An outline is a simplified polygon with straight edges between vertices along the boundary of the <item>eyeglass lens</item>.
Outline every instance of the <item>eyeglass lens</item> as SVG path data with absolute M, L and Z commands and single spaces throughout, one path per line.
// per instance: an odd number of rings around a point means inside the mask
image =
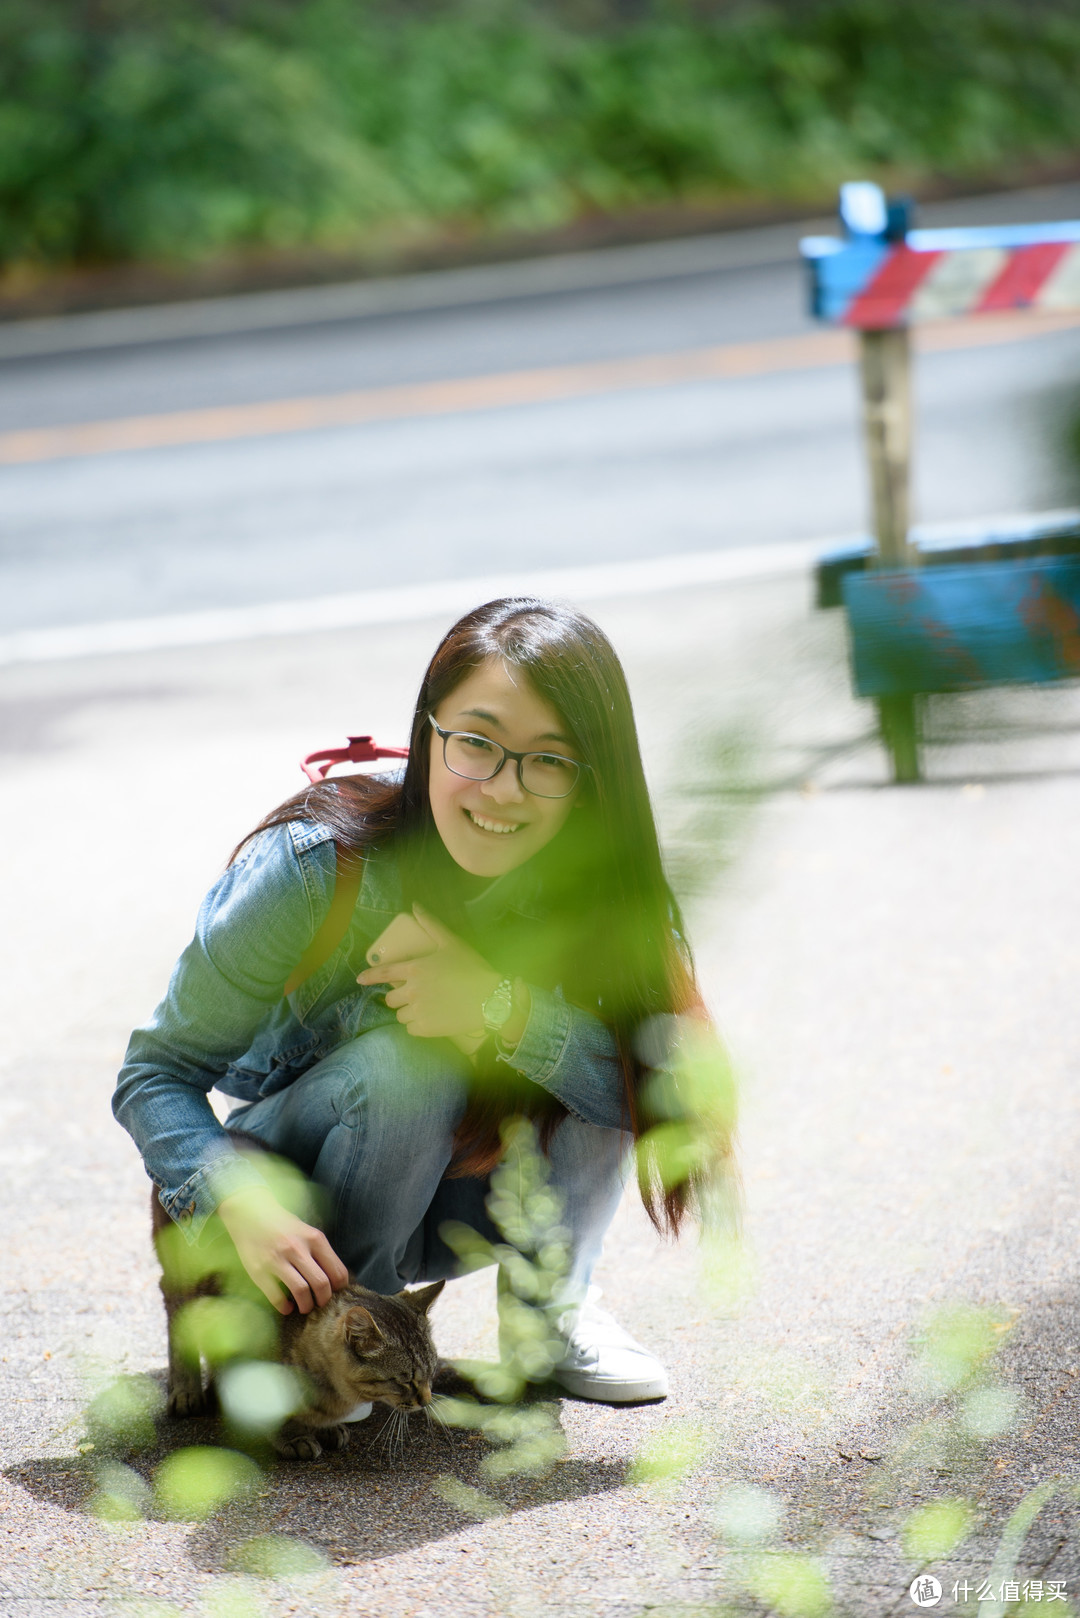
M 506 755 L 499 745 L 480 736 L 467 733 L 451 733 L 445 736 L 445 759 L 448 769 L 460 776 L 475 780 L 489 780 L 496 774 Z M 520 777 L 523 788 L 536 796 L 558 798 L 569 795 L 577 781 L 581 769 L 575 761 L 554 754 L 530 753 L 521 758 Z

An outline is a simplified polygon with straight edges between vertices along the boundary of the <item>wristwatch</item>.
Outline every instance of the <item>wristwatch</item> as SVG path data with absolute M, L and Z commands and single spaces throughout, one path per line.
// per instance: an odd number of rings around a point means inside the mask
M 513 981 L 504 977 L 482 1004 L 481 1011 L 485 1029 L 498 1035 L 513 1013 Z

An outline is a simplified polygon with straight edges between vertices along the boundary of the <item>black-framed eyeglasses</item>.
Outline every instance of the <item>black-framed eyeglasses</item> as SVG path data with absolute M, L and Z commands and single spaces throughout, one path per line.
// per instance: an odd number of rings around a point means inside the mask
M 565 798 L 573 792 L 588 765 L 562 755 L 543 751 L 514 752 L 484 736 L 475 733 L 445 730 L 429 715 L 431 726 L 442 741 L 444 761 L 448 770 L 462 778 L 478 781 L 494 779 L 509 758 L 517 764 L 519 782 L 524 790 L 534 796 L 552 799 Z

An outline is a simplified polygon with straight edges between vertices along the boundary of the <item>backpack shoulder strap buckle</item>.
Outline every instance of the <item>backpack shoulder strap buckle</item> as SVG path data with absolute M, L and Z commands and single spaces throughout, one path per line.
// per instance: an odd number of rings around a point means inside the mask
M 383 758 L 408 759 L 408 748 L 383 747 L 375 743 L 371 735 L 359 736 L 349 736 L 347 746 L 321 750 L 308 755 L 301 761 L 301 767 L 312 784 L 317 784 L 325 779 L 331 768 L 341 763 L 369 763 Z

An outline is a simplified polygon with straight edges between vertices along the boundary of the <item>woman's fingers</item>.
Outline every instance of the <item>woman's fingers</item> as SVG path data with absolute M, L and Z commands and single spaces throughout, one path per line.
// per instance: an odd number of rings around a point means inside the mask
M 456 936 L 435 917 L 418 903 L 414 903 L 413 913 L 417 921 L 423 929 L 440 947 L 445 945 L 459 942 Z
M 333 1290 L 340 1290 L 349 1283 L 349 1271 L 330 1244 L 324 1233 L 316 1231 L 312 1246 L 312 1254 L 330 1281 Z
M 275 1310 L 283 1315 L 291 1314 L 294 1306 L 292 1299 L 282 1291 L 281 1285 L 273 1271 L 263 1274 L 249 1270 L 252 1280 Z
M 347 1284 L 348 1271 L 322 1232 L 284 1209 L 265 1187 L 248 1187 L 222 1200 L 218 1210 L 248 1274 L 277 1311 L 288 1315 L 294 1303 L 280 1291 L 283 1286 L 302 1314 L 329 1301 L 334 1290 Z
M 315 1302 L 312 1290 L 304 1276 L 292 1266 L 284 1266 L 279 1273 L 282 1283 L 288 1290 L 301 1314 L 305 1315 L 311 1312 Z
M 390 965 L 370 967 L 357 975 L 356 982 L 363 986 L 386 984 L 400 984 L 407 981 L 412 964 L 411 962 L 398 962 Z
M 278 1275 L 291 1294 L 302 1314 L 307 1314 L 313 1307 L 328 1304 L 334 1290 L 334 1284 L 329 1273 L 332 1268 L 343 1277 L 338 1285 L 345 1285 L 347 1274 L 321 1231 L 305 1225 L 285 1243 L 279 1257 Z

